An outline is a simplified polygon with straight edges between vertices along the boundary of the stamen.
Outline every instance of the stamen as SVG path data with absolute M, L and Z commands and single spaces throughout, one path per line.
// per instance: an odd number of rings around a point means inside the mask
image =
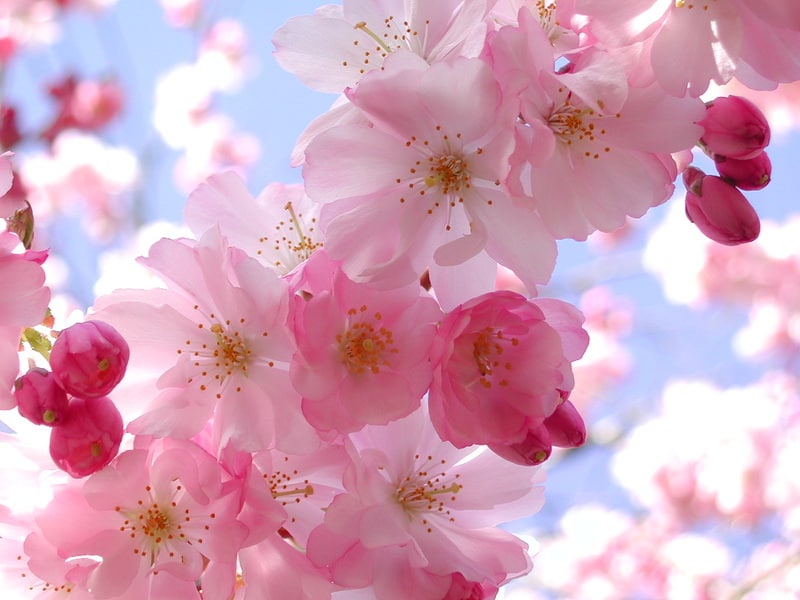
M 387 53 L 391 53 L 392 51 L 384 42 L 380 37 L 367 27 L 367 23 L 365 21 L 361 21 L 354 26 L 354 29 L 360 29 L 378 43 L 380 47 L 386 51 Z

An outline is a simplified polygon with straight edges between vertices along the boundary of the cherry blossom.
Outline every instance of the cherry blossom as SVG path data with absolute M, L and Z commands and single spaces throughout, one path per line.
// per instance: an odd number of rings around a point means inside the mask
M 212 229 L 197 242 L 162 240 L 154 245 L 144 263 L 167 281 L 168 290 L 120 291 L 98 300 L 96 317 L 114 324 L 131 346 L 131 367 L 148 369 L 150 383 L 157 391 L 152 402 L 128 428 L 135 433 L 186 438 L 199 432 L 209 418 L 214 417 L 215 444 L 220 448 L 232 443 L 237 449 L 256 450 L 277 447 L 287 450 L 314 449 L 317 436 L 300 414 L 300 399 L 291 388 L 287 366 L 295 348 L 287 325 L 289 302 L 288 287 L 268 268 L 228 244 Z
M 146 594 L 140 585 L 152 580 L 157 590 L 181 598 L 197 597 L 195 580 L 201 579 L 211 598 L 227 598 L 233 590 L 236 552 L 247 531 L 235 518 L 239 503 L 238 489 L 225 484 L 219 465 L 212 457 L 188 442 L 169 442 L 123 453 L 107 468 L 90 477 L 81 488 L 69 487 L 57 492 L 52 503 L 37 516 L 37 522 L 45 539 L 56 548 L 61 556 L 95 555 L 104 559 L 89 575 L 88 586 L 97 598 L 121 597 L 133 585 Z
M 298 308 L 295 318 L 295 333 L 299 348 L 292 361 L 290 373 L 294 387 L 303 397 L 303 414 L 319 430 L 355 431 L 367 424 L 384 424 L 413 412 L 430 385 L 432 373 L 429 357 L 430 346 L 441 311 L 433 299 L 421 294 L 417 282 L 388 292 L 371 290 L 366 285 L 353 283 L 337 268 L 329 268 L 325 255 L 317 254 L 306 268 L 305 277 L 313 280 L 316 274 L 308 271 L 320 270 L 331 278 L 325 289 L 303 288 L 313 296 Z
M 327 5 L 319 8 L 315 15 L 296 17 L 290 20 L 274 34 L 273 41 L 276 47 L 275 59 L 287 70 L 295 74 L 307 85 L 317 90 L 337 93 L 356 84 L 366 72 L 381 68 L 386 57 L 396 51 L 410 51 L 431 63 L 458 56 L 477 57 L 482 47 L 486 29 L 484 18 L 492 3 L 485 0 L 444 0 L 432 4 L 420 1 L 404 2 L 396 0 L 382 0 L 373 4 L 351 0 L 345 0 L 341 6 Z
M 444 268 L 457 266 L 485 251 L 491 258 L 513 270 L 530 289 L 549 278 L 555 256 L 555 245 L 533 210 L 513 202 L 504 186 L 511 149 L 513 123 L 505 109 L 499 89 L 488 66 L 480 60 L 460 58 L 423 68 L 377 71 L 364 78 L 349 98 L 375 126 L 338 126 L 318 135 L 308 146 L 303 174 L 310 199 L 324 203 L 321 219 L 327 254 L 341 262 L 345 273 L 353 280 L 392 288 L 416 280 L 428 268 L 433 282 Z M 355 235 L 355 233 L 381 230 L 381 235 Z M 471 103 L 457 103 L 457 99 L 468 94 Z M 494 284 L 494 271 L 486 288 Z
M 336 496 L 326 511 L 324 523 L 311 532 L 306 551 L 313 564 L 329 568 L 334 582 L 349 587 L 371 587 L 379 598 L 443 598 L 451 587 L 455 573 L 460 573 L 469 582 L 501 584 L 508 578 L 527 571 L 530 567 L 524 543 L 494 527 L 498 520 L 510 520 L 520 509 L 528 513 L 540 502 L 540 471 L 510 464 L 487 452 L 475 454 L 472 447 L 459 450 L 439 440 L 425 416 L 423 408 L 411 415 L 384 426 L 370 426 L 350 435 L 349 453 L 352 461 L 344 475 L 345 493 Z M 486 473 L 491 473 L 492 486 L 485 485 Z

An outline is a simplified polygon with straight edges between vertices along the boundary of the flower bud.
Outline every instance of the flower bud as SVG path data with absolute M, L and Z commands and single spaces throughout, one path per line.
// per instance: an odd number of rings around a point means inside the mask
M 54 426 L 62 424 L 66 418 L 68 403 L 67 395 L 58 384 L 50 371 L 38 367 L 30 369 L 27 373 L 16 380 L 14 387 L 14 395 L 18 409 L 21 415 L 35 424 L 40 425 Z
M 123 337 L 110 325 L 101 321 L 88 321 L 82 323 L 78 323 L 62 331 L 54 343 L 50 357 L 51 368 L 57 381 L 69 394 L 84 398 L 104 396 L 111 392 L 124 376 L 129 356 L 129 348 Z
M 544 420 L 544 425 L 547 429 L 550 436 L 552 445 L 565 448 L 573 448 L 581 446 L 586 442 L 586 430 L 584 422 L 574 405 L 568 400 L 564 400 L 555 410 L 551 415 Z
M 552 450 L 551 436 L 543 422 L 538 422 L 529 429 L 525 438 L 520 442 L 508 444 L 489 444 L 488 447 L 497 455 L 513 463 L 525 466 L 532 466 L 540 464 L 547 460 L 551 454 Z
M 50 440 L 50 455 L 57 466 L 75 478 L 85 477 L 99 470 L 111 462 L 118 452 L 123 433 L 123 422 L 119 411 L 110 399 L 106 397 L 73 398 L 69 403 L 65 424 L 52 428 Z
M 685 208 L 687 216 L 698 228 L 705 235 L 712 240 L 725 245 L 737 245 L 755 240 L 760 232 L 760 219 L 740 190 L 718 177 L 706 175 L 700 185 L 692 186 L 699 189 L 700 194 L 687 191 Z
M 719 97 L 706 104 L 706 117 L 698 123 L 705 129 L 701 141 L 711 155 L 739 159 L 751 158 L 761 153 L 770 141 L 770 130 L 768 122 L 758 107 L 747 99 L 737 96 Z
M 764 188 L 771 181 L 771 162 L 766 152 L 762 152 L 755 157 L 741 160 L 723 157 L 717 157 L 715 163 L 720 176 L 739 188 L 745 190 L 756 190 Z

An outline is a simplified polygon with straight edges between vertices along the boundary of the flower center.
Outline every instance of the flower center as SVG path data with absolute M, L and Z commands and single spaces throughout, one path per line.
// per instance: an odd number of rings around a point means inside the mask
M 480 376 L 478 380 L 479 384 L 489 390 L 493 384 L 492 379 L 497 374 L 500 378 L 497 385 L 508 386 L 508 381 L 500 375 L 506 371 L 511 371 L 513 367 L 512 363 L 502 358 L 508 343 L 515 347 L 520 343 L 516 337 L 506 338 L 502 330 L 496 330 L 491 327 L 487 327 L 477 335 L 473 342 L 472 355 Z
M 393 347 L 394 341 L 392 331 L 380 325 L 383 316 L 378 312 L 372 315 L 374 322 L 366 315 L 368 308 L 363 304 L 358 310 L 351 308 L 348 312 L 348 317 L 353 319 L 360 316 L 361 320 L 351 323 L 344 334 L 338 334 L 336 338 L 343 361 L 351 373 L 360 374 L 368 371 L 372 373 L 379 373 L 381 368 L 391 366 L 386 355 L 390 353 L 396 353 L 397 349 Z
M 470 187 L 470 176 L 467 163 L 461 156 L 448 154 L 429 157 L 429 173 L 424 179 L 425 184 L 429 187 L 439 186 L 443 194 L 447 194 L 453 192 L 457 193 L 461 191 L 462 187 L 466 188 Z
M 443 467 L 447 462 L 443 459 L 435 463 L 432 456 L 427 456 L 426 460 L 418 466 L 416 472 L 405 477 L 397 486 L 394 496 L 395 501 L 403 508 L 410 518 L 423 513 L 430 513 L 446 518 L 450 521 L 454 521 L 448 506 L 448 502 L 454 502 L 463 486 L 454 480 L 459 479 L 459 474 L 449 475 Z M 416 454 L 415 458 L 418 462 L 422 457 Z M 427 520 L 423 518 L 422 523 L 427 526 Z M 432 531 L 429 526 L 428 532 Z
M 217 341 L 217 347 L 213 352 L 213 356 L 217 359 L 216 366 L 230 375 L 234 369 L 239 369 L 245 373 L 247 370 L 247 363 L 252 352 L 238 331 L 229 332 L 224 329 L 221 324 L 216 323 L 209 329 L 215 334 Z
M 584 124 L 584 117 L 593 113 L 590 109 L 580 109 L 570 103 L 568 97 L 565 103 L 552 111 L 548 119 L 548 124 L 555 134 L 565 143 L 569 145 L 574 141 L 587 139 L 591 141 L 595 139 L 594 134 L 595 123 Z
M 296 212 L 292 202 L 287 202 L 284 207 L 289 216 L 288 220 L 280 220 L 275 226 L 276 233 L 271 237 L 265 236 L 260 237 L 258 241 L 263 244 L 269 242 L 273 243 L 271 249 L 274 253 L 272 263 L 283 274 L 287 273 L 296 266 L 309 258 L 314 251 L 323 246 L 322 241 L 315 240 L 317 219 L 313 216 L 304 219 L 303 213 Z M 256 253 L 261 256 L 265 251 L 260 249 Z M 265 250 L 270 253 L 270 248 Z M 304 231 L 304 225 L 307 232 Z

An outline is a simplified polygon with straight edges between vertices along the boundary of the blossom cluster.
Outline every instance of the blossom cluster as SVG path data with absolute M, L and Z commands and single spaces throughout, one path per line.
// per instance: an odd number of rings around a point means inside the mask
M 40 503 L 13 510 L 10 491 L 0 492 L 0 566 L 5 586 L 22 597 L 231 599 L 280 598 L 353 598 L 456 600 L 494 598 L 502 586 L 533 568 L 528 544 L 499 525 L 537 512 L 543 504 L 544 464 L 556 448 L 579 448 L 588 438 L 584 421 L 570 397 L 575 386 L 573 367 L 588 347 L 582 312 L 562 300 L 536 296 L 555 270 L 557 241 L 614 231 L 669 199 L 681 172 L 696 198 L 708 198 L 709 178 L 690 166 L 694 145 L 715 156 L 724 185 L 747 189 L 749 176 L 725 168 L 763 155 L 770 131 L 757 108 L 745 105 L 757 128 L 735 128 L 716 114 L 732 101 L 741 116 L 743 100 L 700 100 L 711 81 L 765 86 L 800 79 L 800 11 L 788 0 L 762 8 L 747 0 L 699 5 L 658 0 L 609 7 L 595 0 L 523 3 L 516 0 L 346 1 L 288 21 L 274 36 L 276 60 L 311 88 L 341 95 L 330 110 L 313 121 L 299 138 L 291 159 L 302 170 L 303 185 L 270 184 L 255 198 L 235 171 L 212 175 L 190 193 L 184 214 L 191 236 L 160 239 L 139 262 L 157 282 L 150 289 L 120 289 L 98 297 L 81 324 L 62 330 L 48 356 L 34 341 L 50 335 L 40 254 L 16 248 L 17 234 L 5 232 L 0 273 L 17 284 L 3 313 L 3 405 L 36 423 L 54 425 L 49 452 L 66 477 L 39 451 L 26 423 L 1 441 L 24 458 L 6 469 L 22 487 L 47 487 Z M 725 218 L 702 226 L 693 200 L 689 216 L 709 238 L 725 243 L 750 241 L 759 216 L 726 203 Z M 52 92 L 64 106 L 44 137 L 51 140 L 83 126 L 74 80 Z M 241 37 L 220 29 L 213 56 L 235 62 L 241 55 Z M 188 149 L 204 105 L 189 114 L 176 144 Z M 20 338 L 28 345 L 21 357 L 50 363 L 17 379 Z M 181 24 L 196 19 L 192 6 L 175 3 L 171 14 Z M 116 108 L 100 103 L 89 122 L 100 127 Z M 54 379 L 46 394 L 36 378 Z M 512 273 L 516 292 L 501 282 Z

